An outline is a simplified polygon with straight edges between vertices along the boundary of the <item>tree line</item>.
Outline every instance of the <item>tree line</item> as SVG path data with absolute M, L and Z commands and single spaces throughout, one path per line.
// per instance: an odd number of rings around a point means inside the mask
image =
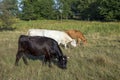
M 120 19 L 120 1 L 118 0 L 0 0 L 0 20 L 4 22 L 4 26 L 6 24 L 8 25 L 12 22 L 8 22 L 12 19 L 12 17 L 20 18 L 18 19 L 25 20 L 35 20 L 48 19 L 53 20 L 70 19 L 87 20 L 107 21 L 119 21 Z
M 26 20 L 47 19 L 71 19 L 88 20 L 92 20 L 109 21 L 113 21 L 120 20 L 120 1 L 118 0 L 23 0 L 21 4 L 22 6 L 22 11 L 20 15 L 19 14 L 20 19 Z

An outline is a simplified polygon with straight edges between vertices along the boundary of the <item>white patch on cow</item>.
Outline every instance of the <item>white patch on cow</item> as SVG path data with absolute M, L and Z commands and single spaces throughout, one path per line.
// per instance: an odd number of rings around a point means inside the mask
M 76 47 L 77 45 L 76 40 L 74 38 L 71 43 L 72 46 Z

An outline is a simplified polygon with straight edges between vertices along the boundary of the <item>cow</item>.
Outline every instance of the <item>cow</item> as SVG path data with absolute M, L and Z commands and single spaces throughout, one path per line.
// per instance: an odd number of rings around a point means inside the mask
M 67 34 L 63 31 L 54 30 L 40 29 L 29 29 L 27 33 L 27 35 L 32 36 L 43 36 L 51 38 L 57 41 L 60 46 L 60 44 L 64 45 L 65 49 L 67 49 L 67 44 L 70 43 L 72 43 L 70 44 L 74 47 L 76 47 L 76 45 L 77 45 L 75 40 L 73 39 Z
M 19 37 L 18 44 L 18 52 L 17 50 L 15 65 L 18 65 L 18 63 L 21 57 L 26 65 L 28 64 L 28 63 L 26 58 L 28 54 L 35 56 L 40 56 L 44 55 L 43 63 L 46 64 L 44 63 L 49 62 L 49 67 L 51 67 L 51 60 L 53 59 L 57 59 L 58 67 L 63 68 L 61 69 L 66 69 L 67 61 L 67 57 L 64 55 L 63 55 L 62 51 L 59 46 L 57 42 L 53 39 L 47 37 L 37 36 L 32 36 L 22 35 Z
M 64 31 L 72 38 L 75 39 L 77 39 L 77 44 L 80 44 L 81 39 L 84 45 L 85 44 L 87 43 L 87 40 L 82 33 L 83 32 L 81 32 L 77 30 L 68 30 Z

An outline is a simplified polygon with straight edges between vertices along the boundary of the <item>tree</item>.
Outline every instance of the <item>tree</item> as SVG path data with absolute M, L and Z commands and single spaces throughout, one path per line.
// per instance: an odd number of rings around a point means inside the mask
M 0 3 L 0 19 L 2 22 L 1 26 L 0 27 L 3 28 L 11 28 L 11 27 L 14 22 L 15 15 L 16 17 L 17 15 L 17 9 L 18 11 L 17 6 L 17 1 L 15 0 L 1 0 Z
M 63 4 L 59 1 L 61 0 L 54 0 L 54 3 L 53 8 L 55 12 L 56 19 L 59 20 L 61 19 L 62 21 L 62 10 Z
M 36 0 L 35 1 L 31 0 L 24 0 L 21 2 L 22 8 L 21 6 L 22 10 L 20 13 L 22 14 L 20 14 L 20 18 L 24 20 L 32 20 L 37 19 L 37 17 L 34 12 L 35 11 L 34 7 L 35 3 Z
M 100 1 L 99 2 L 99 12 L 100 16 L 104 17 L 103 18 L 103 20 L 108 21 L 120 20 L 120 1 L 118 0 L 102 0 Z
M 77 13 L 77 17 L 78 15 L 80 19 L 85 20 L 98 20 L 107 21 L 111 21 L 120 20 L 120 4 L 119 0 L 75 0 L 72 5 L 72 10 L 76 16 Z
M 94 20 L 107 21 L 111 21 L 120 20 L 120 4 L 119 0 L 96 0 L 96 1 L 90 4 L 88 9 L 85 10 L 86 14 L 89 15 L 90 20 Z
M 119 0 L 23 0 L 22 3 L 22 7 L 21 16 L 20 18 L 24 20 L 29 20 L 46 19 L 71 19 L 75 18 L 83 20 L 96 20 L 109 21 L 120 20 L 120 4 Z
M 74 0 L 53 0 L 55 1 L 54 6 L 55 12 L 57 13 L 56 16 L 57 14 L 57 19 L 62 19 L 60 20 L 64 19 L 67 19 L 71 18 L 72 14 L 71 7 L 71 5 Z
M 41 0 L 38 5 L 39 10 L 36 11 L 42 16 L 40 17 L 42 17 L 46 19 L 55 19 L 55 12 L 53 7 L 54 3 L 54 1 L 52 0 Z
M 24 6 L 22 6 L 21 17 L 20 18 L 24 20 L 30 20 L 45 19 L 53 19 L 54 17 L 54 13 L 53 4 L 54 4 L 53 0 L 24 0 L 24 2 L 23 0 L 21 4 Z
M 96 1 L 91 3 L 90 3 L 87 9 L 84 10 L 82 14 L 85 19 L 92 20 L 102 20 L 102 16 L 100 16 L 99 11 L 99 5 L 98 1 Z
M 65 20 L 66 19 L 72 18 L 73 14 L 71 8 L 71 6 L 74 0 L 59 0 L 62 5 L 61 8 L 62 12 L 62 16 Z
M 94 2 L 96 1 L 94 0 L 74 0 L 73 4 L 72 2 L 72 8 L 71 6 L 72 10 L 71 8 L 72 12 L 73 10 L 74 16 L 78 16 L 80 18 L 78 19 L 89 20 L 90 18 L 90 14 L 87 13 L 89 13 L 88 8 L 89 10 L 89 5 Z

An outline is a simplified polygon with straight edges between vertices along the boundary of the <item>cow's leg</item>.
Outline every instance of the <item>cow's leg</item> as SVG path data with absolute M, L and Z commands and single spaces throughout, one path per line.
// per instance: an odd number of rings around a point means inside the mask
M 81 39 L 79 38 L 77 39 L 78 45 L 80 45 Z
M 22 60 L 23 58 L 23 62 L 27 65 L 28 65 L 27 58 L 26 60 L 26 55 L 23 55 Z
M 52 67 L 51 62 L 51 58 L 49 58 L 49 67 Z
M 51 59 L 49 55 L 45 56 L 46 63 L 48 60 L 49 65 L 48 63 L 49 67 L 52 67 L 51 63 Z
M 48 59 L 44 56 L 42 64 L 44 64 L 42 65 L 46 64 L 47 60 Z
M 45 55 L 44 60 L 45 64 L 48 60 L 49 64 L 49 67 L 51 67 L 51 61 L 50 50 L 49 49 L 45 49 Z
M 51 62 L 51 57 L 49 51 L 47 55 L 45 55 L 45 59 L 47 63 L 48 60 L 49 65 L 48 63 L 49 67 L 52 67 Z
M 66 50 L 67 48 L 67 44 L 64 43 L 64 46 Z
M 16 58 L 15 65 L 18 66 L 18 63 L 20 59 L 23 55 L 23 53 L 19 51 L 18 51 L 16 55 Z

